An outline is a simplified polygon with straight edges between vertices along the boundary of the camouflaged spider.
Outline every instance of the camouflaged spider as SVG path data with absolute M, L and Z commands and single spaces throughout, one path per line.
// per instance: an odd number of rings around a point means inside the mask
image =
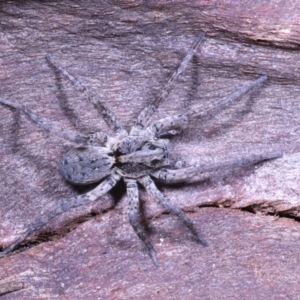
M 41 129 L 50 134 L 59 135 L 68 140 L 80 145 L 69 151 L 63 158 L 58 168 L 61 175 L 70 183 L 76 185 L 83 185 L 100 182 L 98 186 L 89 192 L 67 201 L 45 216 L 32 223 L 23 235 L 6 248 L 0 255 L 1 258 L 12 251 L 26 239 L 31 234 L 37 231 L 55 217 L 73 208 L 93 202 L 109 191 L 122 177 L 125 181 L 129 202 L 129 220 L 137 235 L 143 243 L 154 264 L 158 264 L 155 250 L 140 219 L 140 214 L 138 190 L 138 181 L 150 195 L 170 213 L 175 214 L 189 229 L 194 235 L 199 243 L 206 246 L 206 242 L 198 232 L 192 220 L 178 207 L 170 202 L 157 188 L 151 177 L 167 182 L 189 179 L 198 173 L 209 172 L 225 166 L 242 166 L 246 164 L 253 164 L 268 159 L 279 157 L 281 153 L 274 153 L 249 157 L 215 164 L 195 166 L 172 170 L 166 167 L 170 166 L 170 154 L 168 145 L 169 141 L 166 137 L 178 134 L 184 129 L 190 119 L 205 116 L 210 109 L 203 110 L 193 109 L 183 113 L 156 121 L 146 128 L 146 124 L 150 117 L 157 109 L 160 103 L 167 97 L 179 76 L 183 73 L 198 47 L 204 40 L 204 34 L 200 34 L 196 39 L 179 67 L 171 77 L 165 87 L 154 101 L 143 109 L 139 115 L 135 124 L 128 134 L 120 124 L 113 113 L 99 101 L 76 79 L 56 63 L 50 55 L 46 57 L 49 63 L 70 80 L 77 90 L 84 93 L 89 101 L 96 107 L 104 120 L 115 132 L 115 137 L 109 137 L 103 133 L 92 134 L 87 136 L 64 130 L 53 124 L 42 119 L 25 106 L 10 102 L 4 99 L 0 99 L 0 103 L 22 111 Z M 251 83 L 242 87 L 227 97 L 215 103 L 219 108 L 234 102 L 247 92 L 265 81 L 268 76 L 262 76 Z M 95 140 L 103 146 L 95 146 Z

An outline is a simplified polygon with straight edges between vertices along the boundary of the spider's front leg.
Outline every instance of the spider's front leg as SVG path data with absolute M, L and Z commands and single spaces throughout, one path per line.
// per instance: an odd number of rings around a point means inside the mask
M 153 123 L 147 128 L 151 133 L 153 135 L 157 138 L 160 138 L 166 135 L 174 135 L 179 134 L 182 130 L 186 128 L 188 124 L 188 117 L 185 115 L 177 115 L 175 116 L 171 116 L 157 121 Z
M 267 80 L 267 76 L 262 76 L 248 84 L 245 85 L 235 91 L 226 97 L 212 104 L 206 109 L 193 108 L 186 112 L 185 113 L 172 116 L 153 122 L 147 129 L 151 135 L 154 135 L 157 139 L 165 135 L 174 135 L 179 134 L 182 130 L 186 128 L 189 120 L 193 118 L 203 117 L 209 114 L 216 106 L 220 109 L 232 104 L 240 99 L 244 95 L 262 83 Z M 131 134 L 135 135 L 138 128 L 132 127 Z
M 203 245 L 203 246 L 207 246 L 207 243 L 197 230 L 193 222 L 183 211 L 183 210 L 174 204 L 159 191 L 155 185 L 152 179 L 148 176 L 145 176 L 137 180 L 145 187 L 145 188 L 148 193 L 163 207 L 170 213 L 175 215 L 187 226 L 197 239 L 197 241 Z
M 242 96 L 246 94 L 253 89 L 267 80 L 267 76 L 262 76 L 248 84 L 245 85 L 235 91 L 226 97 L 220 100 L 213 103 L 206 109 L 192 108 L 183 114 L 179 114 L 174 116 L 167 117 L 152 123 L 147 129 L 157 138 L 159 138 L 165 135 L 175 135 L 181 132 L 187 126 L 189 119 L 203 117 L 207 115 L 212 112 L 215 107 L 219 109 L 223 108 L 239 100 Z M 133 134 L 136 129 L 134 126 L 131 132 Z
M 22 236 L 20 237 L 5 249 L 4 251 L 0 252 L 0 258 L 4 257 L 18 247 L 28 236 L 37 231 L 50 222 L 53 218 L 58 216 L 70 210 L 70 209 L 78 207 L 83 205 L 87 205 L 98 199 L 112 189 L 120 179 L 122 177 L 116 173 L 113 173 L 112 175 L 104 179 L 96 188 L 85 194 L 77 196 L 76 198 L 66 201 L 59 206 L 55 209 L 49 212 L 30 225 Z
M 205 109 L 193 108 L 187 111 L 185 114 L 189 119 L 203 117 L 211 113 L 216 106 L 219 109 L 226 107 L 228 105 L 232 104 L 250 91 L 254 89 L 258 86 L 264 83 L 268 78 L 266 75 L 263 75 L 248 84 L 244 85 L 226 97 L 220 100 L 216 101 L 216 103 L 212 103 L 209 107 Z
M 136 123 L 134 127 L 137 129 L 143 129 L 149 119 L 155 112 L 159 106 L 161 102 L 162 102 L 166 99 L 173 88 L 180 75 L 184 72 L 192 58 L 196 52 L 197 47 L 199 47 L 203 42 L 205 38 L 204 33 L 201 33 L 194 41 L 191 47 L 183 60 L 180 65 L 177 69 L 172 75 L 168 82 L 155 99 L 152 103 L 148 105 L 142 110 L 137 119 Z
M 139 201 L 138 188 L 136 180 L 130 179 L 125 179 L 128 197 L 129 199 L 129 203 L 128 212 L 130 223 L 138 236 L 144 244 L 146 248 L 146 250 L 155 265 L 158 266 L 158 261 L 157 259 L 155 250 L 147 234 L 145 229 L 141 223 L 140 214 L 140 206 Z
M 160 169 L 152 173 L 150 175 L 167 183 L 187 180 L 201 174 L 214 172 L 220 169 L 229 168 L 235 168 L 249 166 L 254 165 L 261 162 L 278 158 L 282 157 L 282 152 L 272 152 L 272 153 L 256 155 L 254 154 L 248 157 L 244 158 L 240 158 L 234 159 L 218 162 L 214 162 L 209 164 L 193 166 L 174 170 L 172 170 L 165 168 Z

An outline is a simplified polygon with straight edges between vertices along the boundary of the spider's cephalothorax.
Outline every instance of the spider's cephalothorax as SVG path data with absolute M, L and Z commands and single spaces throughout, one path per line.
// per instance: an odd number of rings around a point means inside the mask
M 17 104 L 0 98 L 0 103 L 22 111 L 43 130 L 50 134 L 62 137 L 79 145 L 67 153 L 63 158 L 59 166 L 59 172 L 69 182 L 76 185 L 82 185 L 100 182 L 95 188 L 87 193 L 66 201 L 55 209 L 31 224 L 24 233 L 1 253 L 0 257 L 7 255 L 25 240 L 29 235 L 38 230 L 55 217 L 73 208 L 93 202 L 111 189 L 122 177 L 125 181 L 129 202 L 129 220 L 138 237 L 142 240 L 155 265 L 158 265 L 156 254 L 153 246 L 140 219 L 140 212 L 138 190 L 138 182 L 145 187 L 146 191 L 168 212 L 176 215 L 191 231 L 199 243 L 206 245 L 206 241 L 200 235 L 191 219 L 177 206 L 170 202 L 157 188 L 152 178 L 156 178 L 166 182 L 185 180 L 194 176 L 199 173 L 214 171 L 221 167 L 240 166 L 278 157 L 281 153 L 274 153 L 259 155 L 208 165 L 201 165 L 172 170 L 170 162 L 171 160 L 168 137 L 178 134 L 184 129 L 190 119 L 201 117 L 209 113 L 209 109 L 203 110 L 191 109 L 184 113 L 158 120 L 146 127 L 147 122 L 150 117 L 157 109 L 159 105 L 168 95 L 180 75 L 186 68 L 189 62 L 195 53 L 197 48 L 204 41 L 204 34 L 200 34 L 196 39 L 179 67 L 171 77 L 167 84 L 155 100 L 144 108 L 138 117 L 135 124 L 129 133 L 125 131 L 112 112 L 108 109 L 76 79 L 54 61 L 50 55 L 46 57 L 49 64 L 56 68 L 59 72 L 69 79 L 78 90 L 86 94 L 87 98 L 98 110 L 100 114 L 106 122 L 115 132 L 115 136 L 109 138 L 105 133 L 99 132 L 86 136 L 62 129 L 56 125 L 40 118 L 26 106 Z M 261 76 L 250 84 L 243 86 L 230 95 L 216 102 L 216 106 L 222 108 L 237 100 L 243 95 L 266 80 L 268 76 Z

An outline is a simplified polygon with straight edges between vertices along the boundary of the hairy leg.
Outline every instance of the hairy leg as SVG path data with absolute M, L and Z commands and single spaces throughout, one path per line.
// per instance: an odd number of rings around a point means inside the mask
M 141 178 L 140 177 L 139 181 L 145 188 L 148 193 L 161 205 L 170 213 L 171 213 L 177 216 L 190 230 L 195 236 L 196 237 L 198 242 L 207 247 L 207 243 L 201 236 L 198 232 L 193 222 L 182 210 L 182 209 L 175 205 L 158 190 L 153 181 L 149 176 L 145 176 Z
M 175 135 L 181 133 L 182 130 L 187 127 L 188 121 L 188 117 L 185 115 L 178 115 L 174 116 L 171 116 L 157 121 L 151 124 L 147 129 L 157 138 L 164 137 L 162 136 L 169 135 Z
M 108 125 L 112 129 L 117 132 L 121 130 L 122 130 L 122 126 L 119 122 L 114 114 L 98 100 L 96 100 L 96 96 L 91 93 L 79 80 L 74 77 L 65 69 L 55 62 L 51 55 L 48 54 L 46 57 L 47 61 L 53 66 L 71 82 L 78 91 L 84 93 L 87 98 L 94 106 L 97 109 L 104 120 Z
M 174 72 L 169 80 L 166 85 L 153 102 L 145 107 L 139 115 L 136 122 L 135 127 L 139 129 L 145 128 L 144 127 L 149 119 L 159 106 L 161 102 L 165 100 L 174 86 L 174 85 L 179 77 L 185 70 L 196 51 L 197 47 L 203 42 L 205 37 L 203 32 L 195 39 L 195 40 L 192 46 L 176 71 Z
M 278 158 L 282 157 L 282 152 L 273 152 L 273 153 L 257 155 L 252 155 L 248 157 L 244 158 L 230 160 L 219 162 L 203 165 L 193 166 L 181 169 L 171 170 L 164 168 L 154 172 L 150 175 L 166 182 L 170 182 L 183 181 L 192 178 L 198 174 L 217 171 L 218 169 L 225 168 L 231 168 L 242 167 L 256 164 L 264 161 Z
M 268 77 L 264 75 L 248 84 L 243 86 L 228 96 L 220 100 L 215 103 L 212 103 L 211 106 L 204 110 L 202 109 L 196 108 L 192 109 L 182 115 L 186 115 L 189 119 L 203 117 L 205 116 L 216 107 L 222 108 L 238 100 L 252 89 L 253 89 L 267 80 L 269 78 Z
M 185 113 L 169 117 L 156 121 L 150 125 L 147 129 L 157 138 L 166 135 L 175 135 L 180 133 L 187 126 L 189 118 L 190 119 L 199 117 L 203 117 L 208 114 L 216 107 L 222 108 L 233 103 L 238 100 L 249 91 L 265 81 L 267 78 L 267 76 L 262 76 L 249 84 L 243 86 L 233 93 L 226 97 L 213 104 L 208 108 L 203 110 L 198 108 L 191 109 Z M 136 130 L 134 127 L 131 132 L 134 134 Z
M 120 180 L 121 176 L 115 173 L 105 179 L 94 189 L 86 194 L 80 195 L 73 199 L 66 201 L 56 208 L 40 218 L 36 221 L 31 224 L 23 234 L 3 251 L 0 254 L 0 258 L 4 257 L 11 252 L 25 240 L 28 236 L 37 231 L 47 224 L 54 218 L 73 208 L 75 208 L 83 205 L 87 205 L 91 203 L 109 191 Z
M 63 138 L 72 142 L 79 143 L 86 143 L 89 139 L 89 137 L 84 135 L 78 134 L 72 131 L 66 130 L 52 123 L 41 118 L 35 113 L 27 107 L 24 105 L 22 105 L 0 98 L 0 103 L 12 108 L 21 110 L 24 114 L 28 116 L 38 127 L 48 134 L 52 134 L 51 135 L 63 137 Z
M 136 180 L 130 179 L 126 179 L 126 184 L 127 192 L 129 200 L 129 210 L 128 212 L 130 223 L 132 226 L 137 235 L 144 244 L 146 248 L 147 252 L 156 266 L 158 266 L 158 261 L 157 259 L 155 250 L 145 230 L 145 229 L 141 223 L 140 216 L 139 197 L 138 192 L 138 188 Z

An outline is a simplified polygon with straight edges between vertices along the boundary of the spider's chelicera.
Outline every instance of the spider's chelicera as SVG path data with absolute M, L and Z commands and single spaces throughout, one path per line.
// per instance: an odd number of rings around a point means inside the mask
M 0 258 L 11 252 L 31 234 L 37 231 L 55 217 L 73 208 L 93 202 L 109 191 L 122 177 L 125 183 L 129 200 L 129 220 L 134 230 L 143 243 L 154 264 L 158 265 L 155 250 L 140 219 L 140 211 L 138 189 L 138 183 L 144 186 L 145 190 L 168 212 L 176 215 L 191 231 L 199 243 L 203 245 L 208 245 L 196 228 L 191 219 L 177 206 L 171 202 L 158 190 L 152 178 L 159 179 L 166 182 L 185 180 L 194 176 L 199 173 L 214 171 L 220 167 L 229 166 L 242 166 L 246 164 L 253 164 L 265 160 L 279 157 L 281 153 L 272 153 L 264 155 L 254 155 L 250 157 L 208 165 L 193 166 L 179 169 L 171 169 L 169 143 L 168 137 L 178 134 L 186 127 L 190 119 L 205 116 L 210 110 L 191 109 L 184 113 L 162 119 L 154 122 L 147 127 L 147 122 L 152 114 L 156 111 L 160 103 L 167 97 L 179 76 L 183 73 L 198 47 L 204 40 L 204 34 L 200 34 L 196 39 L 179 67 L 171 77 L 165 87 L 154 101 L 145 107 L 139 115 L 135 124 L 128 134 L 111 111 L 107 108 L 76 79 L 67 71 L 56 63 L 50 55 L 46 56 L 48 62 L 69 80 L 79 91 L 84 93 L 89 101 L 96 107 L 105 121 L 115 131 L 115 136 L 109 137 L 105 134 L 100 132 L 89 135 L 83 135 L 62 129 L 56 125 L 40 118 L 26 106 L 17 104 L 0 98 L 0 103 L 22 111 L 40 128 L 49 134 L 59 135 L 66 139 L 79 145 L 67 153 L 62 159 L 58 169 L 61 175 L 71 184 L 82 185 L 99 182 L 96 188 L 87 193 L 65 202 L 52 211 L 31 224 L 25 233 L 0 253 Z M 268 76 L 261 76 L 256 80 L 240 88 L 234 93 L 214 103 L 220 108 L 236 101 L 243 95 L 266 80 Z

